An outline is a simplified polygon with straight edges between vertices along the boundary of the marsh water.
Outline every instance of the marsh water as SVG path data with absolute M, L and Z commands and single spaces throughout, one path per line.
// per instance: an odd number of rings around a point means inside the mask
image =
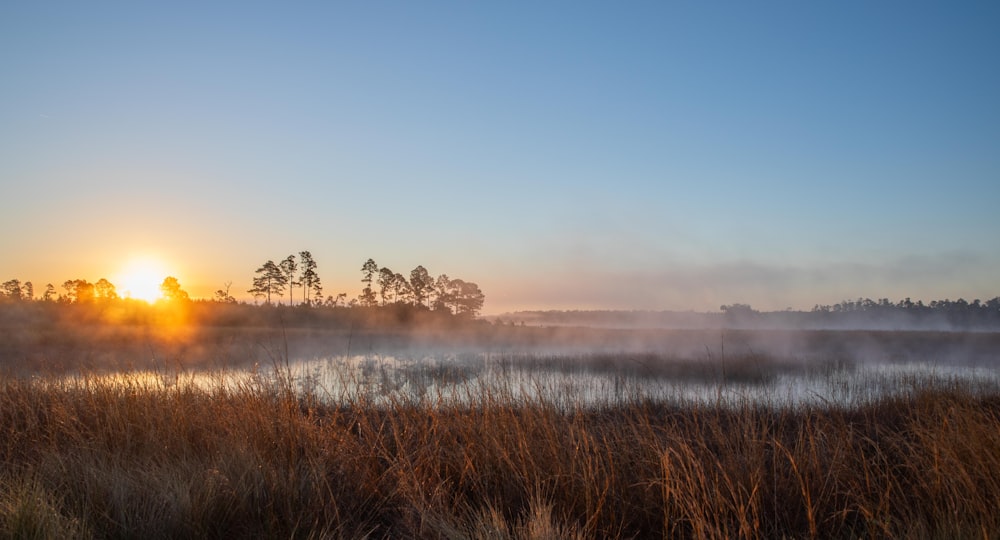
M 472 404 L 484 401 L 543 403 L 563 409 L 611 407 L 652 401 L 691 405 L 695 404 L 735 406 L 760 405 L 781 407 L 811 404 L 850 406 L 931 386 L 957 385 L 985 393 L 1000 393 L 1000 371 L 995 366 L 917 362 L 838 362 L 810 363 L 754 357 L 723 359 L 677 359 L 648 354 L 539 355 L 484 352 L 413 357 L 382 355 L 363 355 L 307 358 L 222 369 L 156 369 L 102 375 L 103 380 L 126 379 L 138 375 L 148 384 L 165 387 L 190 385 L 209 390 L 213 388 L 268 387 L 292 391 L 333 404 L 368 403 L 419 403 L 439 405 Z
M 812 365 L 785 363 L 767 364 L 765 359 L 737 358 L 728 367 L 724 361 L 662 359 L 649 355 L 540 357 L 529 355 L 493 355 L 482 353 L 462 357 L 414 358 L 383 357 L 321 358 L 290 362 L 285 372 L 299 389 L 336 401 L 353 399 L 358 393 L 378 399 L 475 402 L 485 396 L 528 402 L 546 402 L 560 407 L 607 406 L 651 400 L 688 404 L 697 403 L 794 405 L 808 403 L 854 404 L 923 386 L 955 384 L 974 385 L 982 389 L 1000 388 L 1000 371 L 982 366 L 937 365 L 925 363 L 839 363 Z
M 66 376 L 67 381 L 98 377 L 105 380 L 138 378 L 157 386 L 195 385 L 201 388 L 277 387 L 333 403 L 414 402 L 437 404 L 469 404 L 485 400 L 545 403 L 564 408 L 613 406 L 649 400 L 682 404 L 758 404 L 780 406 L 807 404 L 853 405 L 934 385 L 958 385 L 984 392 L 1000 393 L 1000 334 L 929 332 L 777 332 L 663 331 L 604 332 L 592 329 L 518 329 L 502 335 L 503 339 L 429 340 L 423 335 L 349 335 L 326 333 L 295 335 L 232 334 L 180 348 L 146 347 L 147 355 L 132 349 L 115 349 L 128 368 L 93 370 Z

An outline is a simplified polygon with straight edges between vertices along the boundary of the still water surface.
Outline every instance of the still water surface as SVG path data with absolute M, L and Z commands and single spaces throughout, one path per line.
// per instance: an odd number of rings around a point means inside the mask
M 102 375 L 102 380 L 126 380 L 137 375 L 152 386 L 193 385 L 202 389 L 259 387 L 288 389 L 332 403 L 375 403 L 472 404 L 485 401 L 543 403 L 562 408 L 607 407 L 650 400 L 690 405 L 744 406 L 748 404 L 780 407 L 813 404 L 851 406 L 932 386 L 957 386 L 979 392 L 1000 393 L 1000 371 L 996 367 L 919 362 L 819 363 L 769 362 L 743 358 L 729 363 L 708 360 L 679 362 L 648 356 L 630 355 L 595 357 L 468 353 L 457 355 L 440 354 L 413 358 L 377 355 L 306 358 L 249 367 L 211 370 L 158 370 Z

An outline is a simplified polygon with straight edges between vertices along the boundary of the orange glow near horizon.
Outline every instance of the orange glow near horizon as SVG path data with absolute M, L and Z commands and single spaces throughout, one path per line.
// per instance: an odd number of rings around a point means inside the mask
M 161 262 L 155 258 L 143 256 L 131 259 L 122 269 L 113 282 L 121 297 L 143 300 L 152 304 L 162 297 L 160 286 L 168 273 Z

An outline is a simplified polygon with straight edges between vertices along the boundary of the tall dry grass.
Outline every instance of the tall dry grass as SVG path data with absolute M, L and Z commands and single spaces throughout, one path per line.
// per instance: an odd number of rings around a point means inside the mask
M 428 398 L 384 401 L 360 394 L 336 406 L 259 377 L 206 389 L 127 374 L 116 378 L 36 379 L 6 378 L 0 387 L 0 537 L 190 538 L 194 537 L 399 538 L 998 538 L 1000 515 L 1000 397 L 959 385 L 914 385 L 908 392 L 851 406 L 685 405 L 639 402 L 613 407 L 569 410 L 541 399 L 525 402 L 488 388 L 463 405 Z

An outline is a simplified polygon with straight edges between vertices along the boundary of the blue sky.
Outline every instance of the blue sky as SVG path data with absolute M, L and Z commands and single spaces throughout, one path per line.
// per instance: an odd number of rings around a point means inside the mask
M 1000 3 L 840 2 L 836 3 L 574 2 L 460 3 L 456 2 L 190 3 L 8 3 L 0 5 L 0 180 L 3 196 L 0 278 L 50 282 L 115 276 L 133 257 L 155 257 L 196 296 L 207 296 L 228 281 L 243 292 L 260 264 L 307 248 L 315 254 L 327 293 L 358 295 L 361 265 L 367 257 L 406 275 L 416 265 L 481 284 L 490 313 L 527 308 L 717 309 L 721 303 L 745 302 L 764 309 L 803 308 L 860 296 L 922 299 L 991 298 L 1000 292 Z

